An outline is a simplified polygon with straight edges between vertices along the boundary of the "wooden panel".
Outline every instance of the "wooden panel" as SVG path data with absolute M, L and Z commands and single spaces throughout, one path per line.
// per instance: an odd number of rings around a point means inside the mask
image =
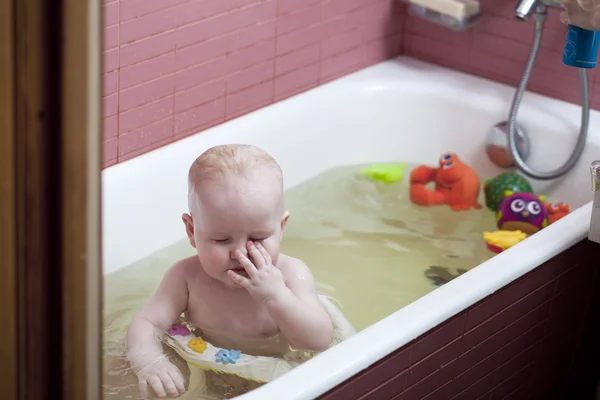
M 320 397 L 324 400 L 377 399 L 425 400 L 444 399 L 464 400 L 487 399 L 546 399 L 559 398 L 562 389 L 567 390 L 567 375 L 572 365 L 575 352 L 582 347 L 580 343 L 588 317 L 598 311 L 597 307 L 591 307 L 598 278 L 597 267 L 600 260 L 600 245 L 585 240 L 437 327 Z
M 95 400 L 101 398 L 101 320 L 100 289 L 102 280 L 100 258 L 100 224 L 101 112 L 101 28 L 103 3 L 99 0 L 63 0 L 62 15 L 62 46 L 61 162 L 61 195 L 62 259 L 63 361 L 62 400 Z
M 16 190 L 16 176 L 14 150 L 15 146 L 15 126 L 14 115 L 15 111 L 14 96 L 14 66 L 13 5 L 12 1 L 2 1 L 0 5 L 0 319 L 3 323 L 3 327 L 0 331 L 0 387 L 2 391 L 2 396 L 8 399 L 18 399 L 18 354 L 17 329 L 18 323 L 17 300 L 17 255 L 16 251 L 17 235 L 15 194 Z

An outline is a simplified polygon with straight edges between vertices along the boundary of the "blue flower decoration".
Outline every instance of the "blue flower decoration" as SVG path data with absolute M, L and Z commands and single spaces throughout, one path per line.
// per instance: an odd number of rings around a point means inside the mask
M 239 359 L 241 355 L 241 351 L 239 350 L 230 350 L 222 349 L 217 352 L 216 357 L 216 362 L 218 363 L 229 364 L 235 364 L 238 359 L 239 361 Z

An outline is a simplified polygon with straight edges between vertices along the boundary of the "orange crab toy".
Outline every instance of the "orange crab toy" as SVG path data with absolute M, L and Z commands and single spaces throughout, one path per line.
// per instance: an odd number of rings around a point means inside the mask
M 550 225 L 570 213 L 570 207 L 568 203 L 562 202 L 557 203 L 546 203 L 545 205 L 548 212 L 548 221 Z
M 482 207 L 477 201 L 481 187 L 479 178 L 476 172 L 470 167 L 462 162 L 455 153 L 445 153 L 440 157 L 438 169 L 426 166 L 419 166 L 412 171 L 410 177 L 410 198 L 413 203 L 423 206 L 432 206 L 446 204 L 456 211 L 474 208 L 478 209 Z M 433 191 L 425 186 L 431 182 L 435 182 L 435 187 Z

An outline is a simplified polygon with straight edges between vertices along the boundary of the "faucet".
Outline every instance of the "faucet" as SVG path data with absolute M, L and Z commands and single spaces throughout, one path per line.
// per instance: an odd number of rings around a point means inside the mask
M 558 8 L 562 8 L 557 0 L 520 0 L 517 4 L 515 11 L 515 17 L 521 20 L 526 21 L 532 12 L 536 9 L 536 13 L 541 13 L 545 14 L 547 7 Z

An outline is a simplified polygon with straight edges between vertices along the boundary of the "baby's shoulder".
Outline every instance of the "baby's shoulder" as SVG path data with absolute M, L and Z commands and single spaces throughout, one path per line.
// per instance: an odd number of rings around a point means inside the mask
M 199 261 L 196 256 L 192 256 L 181 260 L 177 262 L 171 267 L 167 273 L 170 276 L 175 279 L 182 279 L 187 281 L 199 268 Z
M 278 260 L 277 264 L 277 268 L 281 271 L 285 278 L 296 277 L 300 275 L 311 274 L 310 270 L 306 264 L 301 260 L 284 254 L 280 254 Z

